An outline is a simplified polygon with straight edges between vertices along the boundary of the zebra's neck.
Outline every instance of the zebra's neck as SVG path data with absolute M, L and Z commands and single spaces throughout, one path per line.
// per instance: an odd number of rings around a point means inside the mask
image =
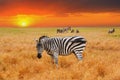
M 44 50 L 48 51 L 49 43 L 49 38 L 45 38 L 47 39 L 42 40 L 42 45 L 44 49 Z

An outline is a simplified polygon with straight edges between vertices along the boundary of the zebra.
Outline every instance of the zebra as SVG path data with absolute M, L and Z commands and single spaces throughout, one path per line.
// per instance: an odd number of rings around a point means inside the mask
M 76 30 L 76 33 L 79 33 L 79 30 Z
M 114 33 L 115 31 L 115 29 L 113 28 L 108 31 L 109 35 L 110 33 Z
M 74 33 L 74 29 L 73 30 L 72 28 L 71 33 Z
M 57 29 L 57 33 L 64 33 L 66 31 L 62 29 Z
M 47 36 L 41 36 L 37 41 L 36 39 L 37 45 L 36 43 L 37 53 L 38 51 L 37 57 L 40 58 L 42 57 L 42 53 L 44 50 L 48 53 L 47 54 L 51 56 L 55 64 L 58 66 L 58 57 L 59 55 L 66 56 L 71 54 L 72 53 L 76 55 L 74 56 L 76 56 L 78 60 L 82 60 L 83 56 L 82 58 L 83 49 L 84 50 L 86 46 L 86 41 L 87 43 L 86 39 L 80 36 L 65 37 L 61 38 L 63 37 L 53 37 L 51 38 Z
M 59 33 L 69 33 L 67 32 L 71 31 L 71 27 L 64 27 L 66 28 L 61 28 L 56 30 L 58 34 Z

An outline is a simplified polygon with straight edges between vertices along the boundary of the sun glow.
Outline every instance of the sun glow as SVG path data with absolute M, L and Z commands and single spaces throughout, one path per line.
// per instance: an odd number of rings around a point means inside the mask
M 19 20 L 18 22 L 18 26 L 23 27 L 29 27 L 30 24 L 29 21 L 25 20 Z
M 16 24 L 20 27 L 28 27 L 32 24 L 33 20 L 30 16 L 24 15 L 17 15 L 16 18 Z

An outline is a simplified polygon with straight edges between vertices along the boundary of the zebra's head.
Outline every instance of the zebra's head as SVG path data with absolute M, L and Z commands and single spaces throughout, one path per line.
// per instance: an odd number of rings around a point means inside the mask
M 36 43 L 37 52 L 37 54 L 38 52 L 37 57 L 40 58 L 42 57 L 42 53 L 44 50 L 43 46 L 43 42 L 45 38 L 49 38 L 47 36 L 43 36 L 38 39 L 40 40 L 36 40 L 37 44 Z

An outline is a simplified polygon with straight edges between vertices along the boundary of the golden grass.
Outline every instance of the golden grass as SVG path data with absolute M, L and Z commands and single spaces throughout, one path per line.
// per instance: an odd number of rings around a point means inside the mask
M 88 28 L 80 28 L 80 30 L 83 30 L 78 34 L 73 34 L 69 33 L 65 34 L 56 34 L 54 30 L 56 29 L 54 29 L 48 33 L 48 31 L 41 29 L 18 29 L 20 28 L 11 30 L 13 29 L 7 30 L 5 28 L 3 32 L 2 29 L 0 29 L 2 32 L 0 32 L 0 80 L 120 80 L 120 38 L 118 37 L 114 37 L 113 38 L 114 34 L 110 35 L 107 34 L 107 30 L 106 28 L 93 30 L 92 28 L 88 30 L 85 30 Z M 44 34 L 51 36 L 63 36 L 80 35 L 84 36 L 87 40 L 87 46 L 84 52 L 84 58 L 82 62 L 79 62 L 73 54 L 68 56 L 62 57 L 61 55 L 59 58 L 59 68 L 57 69 L 53 64 L 50 57 L 44 51 L 42 59 L 37 59 L 36 55 L 37 55 L 35 47 L 35 39 Z M 119 31 L 114 35 L 119 35 Z M 119 30 L 119 29 L 120 28 L 116 29 Z

